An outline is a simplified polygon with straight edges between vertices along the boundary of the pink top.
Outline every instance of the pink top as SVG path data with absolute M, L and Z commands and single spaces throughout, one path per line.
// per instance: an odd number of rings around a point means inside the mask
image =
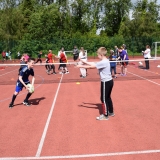
M 26 55 L 24 56 L 27 61 L 28 61 L 29 57 L 30 56 Z

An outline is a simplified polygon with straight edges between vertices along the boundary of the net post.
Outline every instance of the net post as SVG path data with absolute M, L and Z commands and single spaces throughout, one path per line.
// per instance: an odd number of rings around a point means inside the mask
M 157 42 L 155 42 L 155 58 L 157 58 Z

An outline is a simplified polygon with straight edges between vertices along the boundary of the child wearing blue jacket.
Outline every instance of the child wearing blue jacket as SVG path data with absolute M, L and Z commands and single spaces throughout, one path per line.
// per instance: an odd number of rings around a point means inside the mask
M 110 62 L 110 67 L 111 74 L 113 78 L 117 78 L 116 73 L 116 62 L 111 62 L 112 61 L 116 61 L 116 55 L 114 55 L 114 51 L 112 50 L 110 50 L 110 54 L 109 58 Z

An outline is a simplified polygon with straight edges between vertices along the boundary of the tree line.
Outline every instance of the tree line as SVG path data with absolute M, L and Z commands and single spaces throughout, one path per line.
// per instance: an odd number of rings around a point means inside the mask
M 0 50 L 10 50 L 14 53 L 21 52 L 27 52 L 32 55 L 39 52 L 41 50 L 47 52 L 48 48 L 54 51 L 58 51 L 63 46 L 67 50 L 71 50 L 75 44 L 79 47 L 83 46 L 90 53 L 94 53 L 99 46 L 104 46 L 108 49 L 112 49 L 115 45 L 119 46 L 124 43 L 127 45 L 130 52 L 139 52 L 144 49 L 146 44 L 152 45 L 152 43 L 159 40 L 160 34 L 160 5 L 157 4 L 157 0 L 150 1 L 148 0 L 138 0 L 133 5 L 130 0 L 57 0 L 0 0 Z

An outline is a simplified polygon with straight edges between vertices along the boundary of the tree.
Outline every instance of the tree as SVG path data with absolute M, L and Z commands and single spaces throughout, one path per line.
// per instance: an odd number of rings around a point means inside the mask
M 122 0 L 124 1 L 118 0 L 104 0 L 103 5 L 103 12 L 105 16 L 103 18 L 101 22 L 101 28 L 104 28 L 105 32 L 108 36 L 115 36 L 113 35 L 118 34 L 121 22 L 124 16 L 128 15 L 130 7 L 131 7 L 131 1 L 129 0 Z

